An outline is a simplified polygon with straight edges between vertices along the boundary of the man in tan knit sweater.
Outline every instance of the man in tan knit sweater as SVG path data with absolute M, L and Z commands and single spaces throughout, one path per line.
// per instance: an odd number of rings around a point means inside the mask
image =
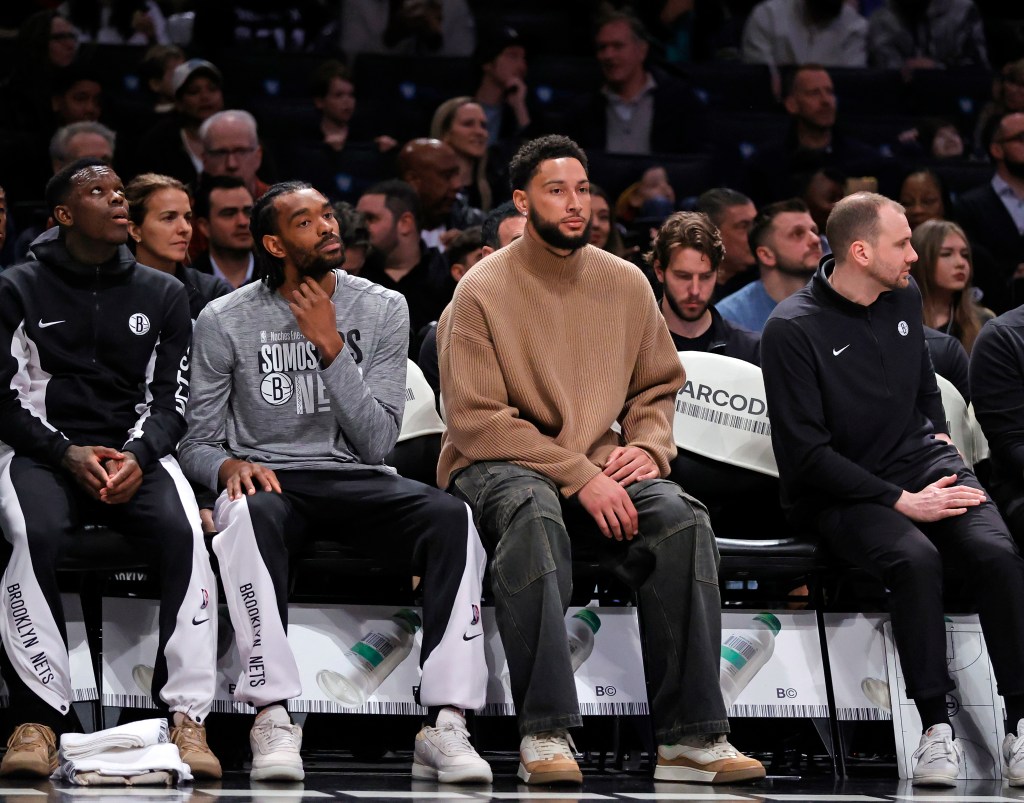
M 564 617 L 570 599 L 572 543 L 602 546 L 618 576 L 636 589 L 644 622 L 653 722 L 659 745 L 655 779 L 722 783 L 764 776 L 762 764 L 739 753 L 727 741 L 729 726 L 718 680 L 721 629 L 715 540 L 704 508 L 665 478 L 675 450 L 671 435 L 674 397 L 685 379 L 670 336 L 643 273 L 631 265 L 588 244 L 591 212 L 586 155 L 566 137 L 548 136 L 524 144 L 510 164 L 514 203 L 527 218 L 525 236 L 481 261 L 462 281 L 438 325 L 440 374 L 448 421 L 437 480 L 471 505 L 480 534 L 490 554 L 497 620 L 508 662 L 521 737 L 519 777 L 528 783 L 582 782 L 566 729 L 581 726 Z

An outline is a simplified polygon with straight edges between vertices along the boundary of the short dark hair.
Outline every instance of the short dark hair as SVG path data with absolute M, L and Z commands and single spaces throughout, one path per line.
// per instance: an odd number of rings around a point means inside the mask
M 149 47 L 139 65 L 139 70 L 142 78 L 147 81 L 162 79 L 170 59 L 180 58 L 182 62 L 186 59 L 184 51 L 178 45 L 165 45 L 157 44 Z
M 299 181 L 290 181 L 274 184 L 255 202 L 250 220 L 250 231 L 252 235 L 256 268 L 262 280 L 272 292 L 283 284 L 284 280 L 283 260 L 270 254 L 263 245 L 263 236 L 268 235 L 276 235 L 280 232 L 275 204 L 279 197 L 312 188 L 310 183 Z
M 802 199 L 794 197 L 773 203 L 760 210 L 752 223 L 748 236 L 748 240 L 752 253 L 756 254 L 757 248 L 764 244 L 771 230 L 775 218 L 780 214 L 789 212 L 809 214 L 809 209 L 807 205 Z
M 564 158 L 574 158 L 578 160 L 589 175 L 588 161 L 585 152 L 576 142 L 566 136 L 554 134 L 545 136 L 528 141 L 519 148 L 513 157 L 509 166 L 510 182 L 512 190 L 524 190 L 529 182 L 536 173 L 541 162 L 551 159 Z
M 603 3 L 599 9 L 594 25 L 593 33 L 595 37 L 599 31 L 607 25 L 617 22 L 626 22 L 634 36 L 638 41 L 650 42 L 651 38 L 647 28 L 630 6 L 615 7 L 608 3 Z
M 330 59 L 319 65 L 313 72 L 310 78 L 310 91 L 313 98 L 323 98 L 328 94 L 332 80 L 336 78 L 350 84 L 354 84 L 351 71 L 345 64 L 336 59 Z
M 804 63 L 783 71 L 782 78 L 782 98 L 786 98 L 792 95 L 794 90 L 797 76 L 804 72 L 829 72 L 827 67 L 819 63 Z
M 481 227 L 482 244 L 496 250 L 501 247 L 499 236 L 500 225 L 506 220 L 518 216 L 523 216 L 512 201 L 506 201 L 491 210 L 486 216 Z
M 52 213 L 57 206 L 66 202 L 71 192 L 74 176 L 84 169 L 91 168 L 110 168 L 102 159 L 87 157 L 73 162 L 63 168 L 50 178 L 45 187 L 45 199 L 48 210 Z
M 706 191 L 699 196 L 696 202 L 695 211 L 705 213 L 716 227 L 720 225 L 727 209 L 753 203 L 751 199 L 742 193 L 727 187 L 718 187 Z
M 690 248 L 707 257 L 713 270 L 717 270 L 725 255 L 725 250 L 719 230 L 705 213 L 680 211 L 672 213 L 661 226 L 652 243 L 652 249 L 647 255 L 648 262 L 665 270 L 670 263 L 673 250 L 680 248 Z
M 366 247 L 369 242 L 369 232 L 366 220 L 365 214 L 347 201 L 339 201 L 333 204 L 334 213 L 339 225 L 340 235 L 345 247 Z
M 411 185 L 407 182 L 400 179 L 389 179 L 375 184 L 365 191 L 363 195 L 383 195 L 385 199 L 385 205 L 395 220 L 407 212 L 413 215 L 417 229 L 421 228 L 421 211 L 419 197 Z
M 456 264 L 463 263 L 470 253 L 481 248 L 483 244 L 480 226 L 473 226 L 465 229 L 456 236 L 447 247 L 445 254 L 448 266 L 451 267 Z
M 194 196 L 193 213 L 196 218 L 208 219 L 210 215 L 210 196 L 214 190 L 246 188 L 246 183 L 242 178 L 236 175 L 213 175 L 203 172 L 198 178 L 194 187 Z
M 880 231 L 880 212 L 883 206 L 889 205 L 902 213 L 906 210 L 898 202 L 877 193 L 859 192 L 847 196 L 836 203 L 829 215 L 826 225 L 826 236 L 837 262 L 843 261 L 852 243 L 860 239 L 876 244 Z

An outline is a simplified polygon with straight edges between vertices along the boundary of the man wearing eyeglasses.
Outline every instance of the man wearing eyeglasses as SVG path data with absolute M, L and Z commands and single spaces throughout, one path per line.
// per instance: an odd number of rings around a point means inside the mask
M 253 198 L 258 199 L 270 186 L 259 179 L 257 173 L 261 165 L 263 153 L 259 141 L 256 120 L 249 112 L 235 109 L 218 112 L 205 121 L 199 131 L 203 149 L 203 173 L 214 176 L 235 175 L 242 178 Z
M 997 168 L 990 182 L 962 194 L 956 204 L 954 217 L 961 224 L 968 236 L 974 256 L 974 284 L 983 291 L 983 304 L 1000 314 L 1024 302 L 1024 113 L 1009 113 L 993 121 L 988 131 L 988 151 Z

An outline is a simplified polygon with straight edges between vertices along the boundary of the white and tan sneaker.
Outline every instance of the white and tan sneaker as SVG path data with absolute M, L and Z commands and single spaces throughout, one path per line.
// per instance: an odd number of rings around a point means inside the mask
M 674 745 L 659 745 L 654 780 L 708 783 L 728 783 L 763 778 L 766 774 L 764 766 L 757 760 L 743 755 L 730 744 L 726 734 L 687 736 Z
M 566 730 L 556 730 L 526 736 L 521 740 L 520 751 L 520 763 L 517 774 L 520 779 L 529 784 L 567 783 L 582 784 L 582 775 L 575 757 L 575 746 Z

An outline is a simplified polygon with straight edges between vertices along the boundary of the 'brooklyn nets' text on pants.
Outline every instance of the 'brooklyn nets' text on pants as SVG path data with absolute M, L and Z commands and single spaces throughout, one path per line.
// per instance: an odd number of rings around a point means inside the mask
M 470 504 L 489 553 L 498 624 L 508 662 L 513 696 L 521 735 L 581 725 L 564 619 L 572 588 L 572 545 L 599 545 L 617 559 L 615 573 L 636 589 L 646 642 L 647 671 L 655 736 L 661 744 L 674 744 L 684 735 L 730 731 L 719 684 L 721 622 L 717 547 L 705 509 L 672 482 L 660 479 L 637 482 L 626 488 L 638 514 L 640 534 L 631 541 L 604 540 L 590 517 L 575 500 L 565 502 L 551 479 L 529 469 L 505 462 L 479 462 L 453 475 L 452 489 Z
M 243 668 L 258 667 L 258 672 L 244 671 L 234 696 L 257 707 L 296 697 L 301 690 L 298 668 L 286 638 L 289 553 L 299 547 L 311 531 L 321 540 L 346 541 L 423 581 L 423 634 L 420 655 L 421 672 L 420 701 L 422 705 L 453 705 L 470 710 L 484 704 L 487 677 L 482 638 L 463 639 L 469 627 L 478 626 L 481 585 L 486 557 L 467 505 L 441 490 L 397 475 L 373 470 L 327 471 L 290 470 L 276 472 L 284 493 L 260 491 L 231 502 L 224 491 L 216 501 L 215 522 L 219 531 L 213 542 Z

